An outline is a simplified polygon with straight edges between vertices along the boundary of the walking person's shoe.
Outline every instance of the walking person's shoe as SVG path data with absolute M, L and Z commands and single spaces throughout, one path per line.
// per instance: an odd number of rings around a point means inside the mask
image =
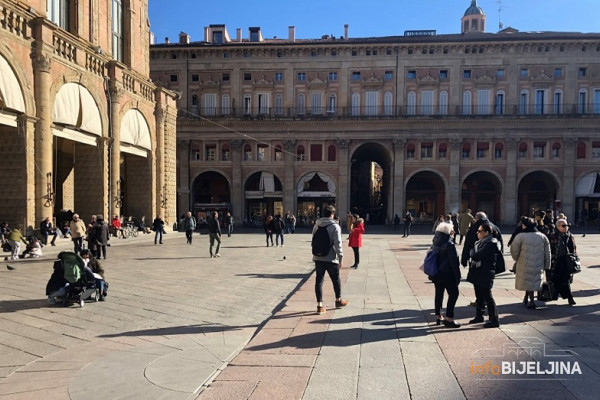
M 324 314 L 326 312 L 326 308 L 323 306 L 317 306 L 317 313 L 320 314 Z
M 482 323 L 484 322 L 484 320 L 483 316 L 476 316 L 475 318 L 469 321 L 469 324 Z
M 443 321 L 443 325 L 447 328 L 459 328 L 462 326 L 454 321 L 449 321 L 444 319 Z
M 499 326 L 499 322 L 496 318 L 496 320 L 490 320 L 483 325 L 484 328 L 498 328 Z
M 335 307 L 338 308 L 343 307 L 349 304 L 349 300 L 345 300 L 341 299 L 335 301 Z
M 568 300 L 568 304 L 571 305 L 575 305 L 576 303 L 574 299 L 572 298 L 574 297 L 569 297 Z
M 221 257 L 219 253 L 217 253 L 217 255 L 216 253 L 214 257 L 216 258 L 217 257 Z

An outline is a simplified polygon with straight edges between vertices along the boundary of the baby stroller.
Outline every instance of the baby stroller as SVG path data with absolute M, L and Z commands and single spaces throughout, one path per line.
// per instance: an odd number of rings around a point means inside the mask
M 46 292 L 50 304 L 55 304 L 57 298 L 61 298 L 65 307 L 77 302 L 83 308 L 86 298 L 94 297 L 95 301 L 98 301 L 99 294 L 95 284 L 95 280 L 93 273 L 89 273 L 84 267 L 84 261 L 80 256 L 72 252 L 65 251 L 60 253 L 57 260 L 54 265 L 54 271 L 47 285 Z

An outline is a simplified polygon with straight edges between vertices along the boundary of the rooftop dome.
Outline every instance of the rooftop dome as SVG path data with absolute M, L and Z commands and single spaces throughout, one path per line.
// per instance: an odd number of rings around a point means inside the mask
M 473 15 L 484 15 L 482 8 L 477 5 L 477 1 L 476 0 L 472 0 L 471 3 L 470 7 L 466 10 L 464 16 Z

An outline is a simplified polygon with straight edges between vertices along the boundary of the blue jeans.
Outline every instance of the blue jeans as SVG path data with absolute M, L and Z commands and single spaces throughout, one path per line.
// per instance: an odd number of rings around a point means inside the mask
M 276 235 L 276 244 L 279 245 L 279 238 L 281 238 L 281 244 L 283 247 L 284 243 L 284 235 L 283 231 L 279 233 L 274 234 Z
M 163 234 L 162 230 L 156 230 L 154 241 L 154 244 L 157 244 L 157 238 L 159 238 L 159 241 L 161 245 L 162 243 L 163 238 Z
M 55 231 L 52 233 L 46 231 L 42 233 L 43 237 L 43 244 L 46 245 L 47 245 L 49 235 L 52 234 L 53 236 L 53 240 L 52 238 L 51 244 L 54 244 L 58 235 L 56 231 Z
M 233 224 L 231 224 L 227 226 L 227 230 L 228 236 L 229 238 L 233 232 Z

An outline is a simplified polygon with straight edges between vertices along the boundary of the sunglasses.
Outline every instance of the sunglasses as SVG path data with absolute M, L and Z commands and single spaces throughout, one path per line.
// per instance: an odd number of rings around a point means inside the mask
M 569 225 L 562 224 L 561 225 L 557 225 L 557 227 L 566 227 Z
M 483 230 L 477 230 L 477 233 L 482 233 L 486 231 Z

